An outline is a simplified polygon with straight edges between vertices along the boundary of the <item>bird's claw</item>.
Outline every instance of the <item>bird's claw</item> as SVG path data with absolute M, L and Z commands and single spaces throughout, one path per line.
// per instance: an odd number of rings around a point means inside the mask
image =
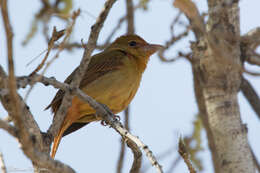
M 119 121 L 121 120 L 120 116 L 116 115 L 114 115 L 116 120 Z
M 106 126 L 108 125 L 105 120 L 101 120 L 101 125 Z
M 101 125 L 106 126 L 109 124 L 104 120 L 101 120 Z M 122 120 L 121 119 L 120 116 L 116 115 L 114 115 L 115 119 L 118 121 Z

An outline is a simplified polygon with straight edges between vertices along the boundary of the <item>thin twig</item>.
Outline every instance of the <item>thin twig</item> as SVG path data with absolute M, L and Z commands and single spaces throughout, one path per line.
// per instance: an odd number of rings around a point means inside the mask
M 60 31 L 57 32 L 56 27 L 54 27 L 53 30 L 52 36 L 48 44 L 47 52 L 46 53 L 42 61 L 37 67 L 30 75 L 33 75 L 37 73 L 44 65 L 49 55 L 49 54 L 53 47 L 55 42 L 56 41 L 62 36 L 64 35 L 64 30 Z M 29 95 L 33 89 L 35 85 L 31 85 L 31 86 L 25 95 L 24 99 L 26 103 L 27 98 L 28 100 Z M 71 32 L 70 31 L 68 35 L 68 31 L 67 34 L 68 36 Z M 45 72 L 46 70 L 48 68 L 45 68 Z M 73 27 L 73 26 L 74 25 L 70 26 Z
M 126 0 L 127 13 L 126 17 L 127 21 L 127 34 L 133 34 L 135 33 L 134 20 L 134 10 L 133 1 L 131 0 Z
M 172 154 L 175 150 L 173 146 L 170 147 L 170 148 L 166 150 L 159 154 L 158 154 L 157 158 L 158 160 L 162 160 L 166 158 Z M 150 165 L 148 164 L 146 165 L 144 165 L 141 172 L 143 172 L 141 173 L 147 172 L 150 167 Z
M 61 37 L 64 35 L 65 31 L 65 30 L 58 31 L 57 32 L 56 27 L 53 28 L 52 36 L 49 42 L 48 41 L 48 46 L 47 51 L 42 61 L 37 67 L 30 75 L 33 75 L 39 71 L 44 65 L 47 59 L 50 52 L 54 45 L 55 41 L 56 41 Z M 71 28 L 73 25 L 72 23 L 72 25 Z M 69 35 L 68 33 L 67 35 Z
M 191 59 L 187 57 L 189 56 L 181 56 L 186 54 L 179 52 L 178 56 L 173 58 L 166 58 L 164 54 L 165 54 L 166 50 L 167 50 L 177 42 L 181 40 L 187 36 L 190 30 L 190 27 L 187 27 L 186 30 L 177 36 L 175 36 L 173 35 L 171 39 L 165 43 L 165 44 L 164 48 L 159 51 L 158 54 L 159 57 L 161 61 L 166 62 L 173 62 L 182 57 L 186 57 L 189 61 Z
M 0 165 L 2 173 L 7 173 L 7 171 L 5 163 L 2 152 L 0 152 Z
M 13 36 L 12 27 L 9 20 L 8 9 L 7 4 L 7 0 L 1 0 L 1 9 L 2 17 L 4 22 L 4 26 L 6 35 L 7 48 L 8 56 L 8 70 L 9 74 L 8 87 L 10 90 L 10 96 L 11 100 L 13 103 L 13 115 L 17 115 L 15 116 L 18 117 L 17 122 L 19 122 L 20 117 L 19 119 L 20 108 L 19 103 L 17 98 L 16 87 L 16 82 L 14 69 L 13 52 Z
M 186 164 L 188 168 L 190 173 L 196 173 L 196 171 L 193 167 L 189 157 L 189 154 L 185 146 L 184 142 L 180 137 L 179 142 L 178 151 L 181 156 Z
M 255 50 L 260 44 L 260 27 L 256 27 L 258 28 L 255 28 L 251 30 L 247 33 L 241 38 L 241 41 L 245 42 L 252 50 Z
M 142 155 L 141 151 L 140 150 L 135 143 L 131 142 L 133 141 L 126 140 L 126 142 L 128 146 L 132 151 L 134 156 L 134 159 L 131 170 L 129 171 L 132 173 L 138 173 L 141 167 Z M 133 1 L 131 0 L 126 0 L 126 7 L 127 15 L 126 13 L 127 25 L 127 34 L 134 34 L 134 12 Z M 123 139 L 122 138 L 121 143 L 120 153 L 117 166 L 117 173 L 121 173 L 122 171 L 124 161 L 125 151 L 125 144 Z M 129 126 L 129 114 L 130 104 L 124 112 L 125 118 L 125 124 L 124 122 L 125 128 L 129 131 L 130 131 Z M 120 20 L 119 23 L 117 24 L 120 24 Z
M 119 140 L 121 141 L 120 153 L 117 163 L 117 171 L 115 172 L 120 173 L 121 173 L 123 168 L 124 159 L 125 153 L 125 143 L 123 139 Z M 125 118 L 124 124 L 126 129 L 129 130 L 129 105 L 124 112 Z
M 260 54 L 259 54 L 254 51 L 252 51 L 248 56 L 247 54 L 246 61 L 247 62 L 253 65 L 257 65 L 260 66 Z
M 175 16 L 173 21 L 172 22 L 170 26 L 170 29 L 172 37 L 174 37 L 174 28 L 179 21 L 180 18 L 182 13 L 180 10 L 176 16 Z
M 111 40 L 116 33 L 121 27 L 123 22 L 127 19 L 127 16 L 125 15 L 120 18 L 119 19 L 117 25 L 116 25 L 102 45 L 96 45 L 96 48 L 100 50 L 102 50 L 108 46 L 111 41 Z M 72 43 L 68 43 L 64 45 L 64 47 L 65 49 L 70 51 L 71 50 L 74 48 L 82 48 L 86 46 L 76 42 Z M 133 7 L 134 11 L 143 7 L 142 4 L 141 0 L 137 5 Z M 57 44 L 56 46 L 55 44 L 54 49 L 58 48 Z M 96 18 L 97 17 L 92 16 L 92 18 L 94 17 L 96 20 Z
M 77 88 L 79 85 L 84 75 L 89 63 L 91 59 L 91 55 L 93 51 L 95 48 L 98 37 L 98 36 L 106 18 L 112 6 L 116 1 L 117 0 L 108 0 L 105 2 L 105 6 L 103 10 L 100 14 L 96 22 L 91 28 L 91 32 L 89 37 L 88 42 L 85 48 L 81 62 L 77 72 L 76 72 L 75 76 L 77 76 L 78 77 L 72 79 L 70 86 L 73 88 Z M 63 96 L 62 102 L 54 118 L 53 117 L 53 122 L 51 126 L 49 128 L 47 132 L 50 136 L 56 136 L 61 126 L 66 115 L 67 110 L 70 106 L 71 105 L 72 95 L 69 93 L 65 93 L 64 98 Z

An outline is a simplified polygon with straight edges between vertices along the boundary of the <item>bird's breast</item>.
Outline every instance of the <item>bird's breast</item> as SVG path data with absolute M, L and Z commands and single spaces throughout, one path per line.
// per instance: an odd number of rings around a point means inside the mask
M 141 79 L 142 74 L 137 71 L 136 67 L 132 64 L 126 64 L 119 69 L 108 73 L 99 78 L 91 83 L 85 88 L 83 89 L 88 95 L 92 97 L 99 102 L 106 105 L 111 109 L 113 113 L 117 113 L 123 111 L 128 105 L 131 101 L 135 95 L 139 87 Z M 88 107 L 82 106 L 82 110 L 85 114 L 88 110 L 84 110 Z

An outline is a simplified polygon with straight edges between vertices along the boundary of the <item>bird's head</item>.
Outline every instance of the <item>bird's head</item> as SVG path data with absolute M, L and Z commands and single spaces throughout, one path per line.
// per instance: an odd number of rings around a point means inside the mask
M 119 49 L 127 53 L 128 53 L 137 58 L 148 58 L 158 50 L 162 48 L 162 46 L 160 45 L 154 44 L 150 44 L 148 43 L 143 39 L 139 36 L 135 35 L 126 35 L 118 38 L 107 48 L 110 49 Z

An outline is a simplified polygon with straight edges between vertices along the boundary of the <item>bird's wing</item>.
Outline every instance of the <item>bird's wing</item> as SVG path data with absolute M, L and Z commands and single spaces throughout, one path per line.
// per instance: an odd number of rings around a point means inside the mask
M 86 86 L 98 78 L 110 72 L 114 71 L 118 69 L 123 65 L 122 61 L 125 56 L 126 58 L 126 54 L 124 52 L 117 50 L 108 50 L 101 53 L 94 55 L 91 60 L 88 66 L 88 68 L 80 84 L 80 88 L 82 88 Z M 51 107 L 53 112 L 56 113 L 60 105 L 65 92 L 61 90 L 59 90 L 52 101 L 46 108 L 47 109 Z M 70 84 L 75 75 L 78 68 L 76 68 L 67 78 L 64 82 Z

